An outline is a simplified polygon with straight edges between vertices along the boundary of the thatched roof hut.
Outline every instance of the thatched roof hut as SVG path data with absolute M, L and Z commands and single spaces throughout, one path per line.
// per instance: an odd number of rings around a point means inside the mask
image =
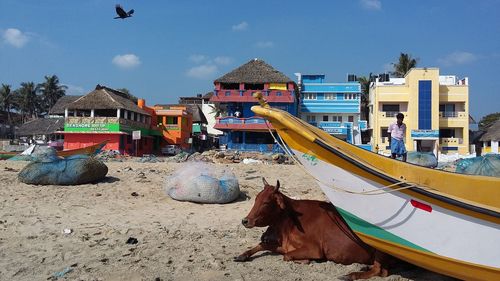
M 64 118 L 42 118 L 38 119 L 35 119 L 27 122 L 20 126 L 17 132 L 18 137 L 19 136 L 47 135 L 53 134 L 57 131 L 61 131 L 64 130 Z
M 70 104 L 83 96 L 69 95 L 65 95 L 58 99 L 54 106 L 50 109 L 49 114 L 52 115 L 64 115 L 65 111 L 65 108 Z
M 480 141 L 499 141 L 500 139 L 500 119 L 499 119 L 487 129 L 485 133 L 481 136 Z
M 248 62 L 244 64 L 230 72 L 215 80 L 214 83 L 246 83 L 250 84 L 267 83 L 284 83 L 295 82 L 279 71 L 275 69 L 264 61 L 259 59 L 253 59 Z
M 146 115 L 150 115 L 148 112 L 140 108 L 131 100 L 127 98 L 125 93 L 103 86 L 97 85 L 95 90 L 79 98 L 66 106 L 70 110 L 78 110 L 101 109 L 123 109 L 134 112 L 140 113 Z

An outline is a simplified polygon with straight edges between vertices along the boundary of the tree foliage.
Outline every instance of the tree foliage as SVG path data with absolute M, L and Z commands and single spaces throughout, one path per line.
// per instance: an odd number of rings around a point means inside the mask
M 117 91 L 122 92 L 124 95 L 124 97 L 132 101 L 136 104 L 137 104 L 138 98 L 132 94 L 131 93 L 128 89 L 124 88 L 119 88 L 121 89 L 117 89 Z
M 478 124 L 479 129 L 481 130 L 485 130 L 487 129 L 494 123 L 498 120 L 500 119 L 500 112 L 495 112 L 497 113 L 492 113 L 482 117 Z
M 369 78 L 365 77 L 366 76 L 364 76 L 358 77 L 358 81 L 361 85 L 361 113 L 364 118 L 364 120 L 368 121 L 369 115 L 369 92 L 370 82 Z
M 400 77 L 398 78 L 404 77 L 409 70 L 417 65 L 418 61 L 418 58 L 414 58 L 409 54 L 404 53 L 400 53 L 400 55 L 397 63 L 392 63 L 394 69 L 390 74 L 395 77 Z
M 67 86 L 59 84 L 59 78 L 55 75 L 50 76 L 45 76 L 45 81 L 38 85 L 42 98 L 42 102 L 41 106 L 42 112 L 48 113 L 51 107 L 56 103 L 58 99 L 65 95 L 65 93 Z

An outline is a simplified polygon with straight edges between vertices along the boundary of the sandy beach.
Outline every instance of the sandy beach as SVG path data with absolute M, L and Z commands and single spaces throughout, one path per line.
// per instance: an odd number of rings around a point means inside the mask
M 350 272 L 361 269 L 365 265 L 355 264 L 346 266 L 328 262 L 316 262 L 306 265 L 283 261 L 282 256 L 263 253 L 250 262 L 242 263 L 232 262 L 234 257 L 258 243 L 264 228 L 245 229 L 241 224 L 241 220 L 252 207 L 255 195 L 262 189 L 262 176 L 273 184 L 279 179 L 284 193 L 294 198 L 326 200 L 314 180 L 296 165 L 260 164 L 210 164 L 215 169 L 230 169 L 238 178 L 242 194 L 236 202 L 225 204 L 200 204 L 176 201 L 170 198 L 164 191 L 165 178 L 181 167 L 191 163 L 140 163 L 133 159 L 123 162 L 105 162 L 109 169 L 106 179 L 101 183 L 76 186 L 34 186 L 21 183 L 17 180 L 17 173 L 27 162 L 0 161 L 0 280 L 40 280 L 55 279 L 52 274 L 65 271 L 58 280 L 341 280 L 342 276 Z M 388 278 L 374 278 L 371 280 L 453 280 L 447 277 L 408 265 L 403 265 L 393 270 Z M 137 238 L 137 244 L 126 244 L 128 238 Z

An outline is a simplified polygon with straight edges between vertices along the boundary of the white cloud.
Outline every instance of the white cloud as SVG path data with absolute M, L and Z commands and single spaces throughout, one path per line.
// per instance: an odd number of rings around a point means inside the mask
M 381 10 L 382 8 L 382 4 L 380 0 L 361 0 L 360 3 L 363 8 L 369 10 Z
M 215 57 L 214 60 L 215 63 L 221 65 L 228 65 L 232 63 L 232 59 L 230 57 L 222 56 L 217 56 L 219 57 Z
M 81 95 L 85 94 L 86 91 L 85 90 L 83 87 L 70 84 L 66 84 L 67 87 L 66 92 L 67 95 Z
M 190 55 L 189 60 L 195 63 L 200 63 L 208 59 L 208 57 L 204 55 L 198 54 L 192 54 L 194 55 Z
M 141 64 L 140 58 L 133 54 L 126 54 L 124 55 L 117 55 L 113 58 L 112 63 L 119 67 L 123 69 L 130 69 L 135 67 Z
M 446 66 L 450 66 L 464 64 L 470 63 L 476 61 L 478 58 L 478 56 L 468 52 L 457 51 L 448 55 L 443 58 L 438 59 L 438 62 Z
M 14 28 L 9 28 L 3 32 L 3 38 L 5 42 L 17 48 L 20 48 L 24 46 L 29 40 L 29 36 L 18 29 Z
M 240 23 L 232 26 L 232 30 L 235 31 L 243 31 L 247 29 L 248 27 L 248 23 L 245 21 L 244 21 Z
M 217 66 L 215 65 L 204 64 L 199 66 L 193 67 L 187 71 L 186 75 L 190 77 L 191 77 L 199 79 L 208 79 L 212 77 L 218 70 Z
M 256 47 L 261 48 L 270 48 L 274 47 L 274 43 L 271 41 L 260 41 L 262 42 L 257 42 L 255 45 Z

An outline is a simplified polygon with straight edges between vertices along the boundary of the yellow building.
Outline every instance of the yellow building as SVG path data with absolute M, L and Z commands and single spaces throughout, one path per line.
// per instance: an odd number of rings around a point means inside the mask
M 446 154 L 450 153 L 469 154 L 469 91 L 468 78 L 458 80 L 456 76 L 439 76 L 439 68 L 412 68 L 404 78 L 390 78 L 382 76 L 371 83 L 369 95 L 370 102 L 369 127 L 372 131 L 371 142 L 374 149 L 386 153 L 390 152 L 387 129 L 390 124 L 396 121 L 396 115 L 399 111 L 405 115 L 404 122 L 407 126 L 405 141 L 407 151 L 432 151 L 436 156 L 438 151 Z

